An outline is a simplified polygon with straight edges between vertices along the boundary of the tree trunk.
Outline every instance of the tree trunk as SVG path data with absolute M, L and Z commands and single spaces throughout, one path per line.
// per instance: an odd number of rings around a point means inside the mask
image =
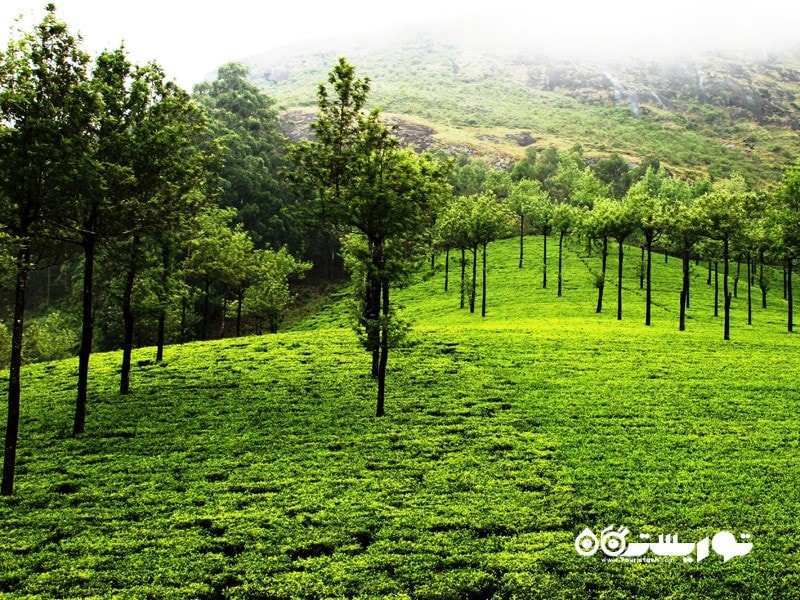
M 640 290 L 645 288 L 645 254 L 646 250 L 644 245 L 641 248 L 640 265 L 639 272 L 640 286 Z
M 752 259 L 750 254 L 748 254 L 747 259 L 747 292 L 748 314 L 748 325 L 752 325 L 752 269 Z
M 623 239 L 618 240 L 618 279 L 617 290 L 618 294 L 617 315 L 617 320 L 622 320 L 622 289 L 623 267 Z
M 445 274 L 444 291 L 446 292 L 448 291 L 449 283 L 449 272 L 450 252 L 450 248 L 446 248 L 446 253 Z
M 737 266 L 736 273 L 734 278 L 733 295 L 734 298 L 738 298 L 738 284 L 740 277 L 741 264 L 742 260 L 740 255 L 737 259 Z
M 714 276 L 715 280 L 714 303 L 714 316 L 718 318 L 718 309 L 719 301 L 718 303 L 719 291 L 719 281 L 718 262 L 714 260 Z
M 380 329 L 380 356 L 378 374 L 378 391 L 377 398 L 376 417 L 384 417 L 385 411 L 386 366 L 387 367 L 389 347 L 389 329 L 388 325 L 389 305 L 389 282 L 384 280 L 382 285 L 383 307 L 383 318 Z
M 713 261 L 709 260 L 708 265 L 708 272 L 707 285 L 711 286 L 712 280 L 712 262 Z
M 138 235 L 134 235 L 131 252 L 130 262 L 126 278 L 122 308 L 124 329 L 123 356 L 121 369 L 120 388 L 120 394 L 124 395 L 129 393 L 130 387 L 130 377 L 131 363 L 134 329 L 134 316 L 132 308 L 132 295 L 137 269 L 136 267 L 138 248 L 140 240 Z
M 484 317 L 486 316 L 486 284 L 487 266 L 487 262 L 486 251 L 487 245 L 485 242 L 483 245 L 482 262 L 482 307 L 481 316 Z
M 475 306 L 477 286 L 477 254 L 478 248 L 477 246 L 472 249 L 472 272 L 471 291 L 469 301 L 471 314 L 475 312 Z
M 787 259 L 787 267 L 786 271 L 787 275 L 787 289 L 788 321 L 787 323 L 788 327 L 788 332 L 793 332 L 793 300 L 792 277 L 793 262 L 791 258 Z
M 562 230 L 559 237 L 559 246 L 558 269 L 558 287 L 557 296 L 562 298 L 563 268 L 563 242 L 565 234 Z
M 205 342 L 207 338 L 206 335 L 209 319 L 210 303 L 210 280 L 206 278 L 204 288 L 204 301 L 203 314 L 201 334 L 201 340 Z
M 604 236 L 603 238 L 601 275 L 598 287 L 598 299 L 596 313 L 601 313 L 602 309 L 604 289 L 604 286 L 606 278 L 606 274 L 608 250 L 608 236 Z
M 78 379 L 77 395 L 73 426 L 73 436 L 78 436 L 84 432 L 85 426 L 88 385 L 88 377 L 90 358 L 92 349 L 94 318 L 93 295 L 93 278 L 96 242 L 94 235 L 89 234 L 84 237 L 83 243 L 84 257 L 84 271 L 82 297 L 82 326 L 81 341 L 79 350 Z
M 460 309 L 463 309 L 465 305 L 466 279 L 466 251 L 463 247 L 461 250 L 461 275 L 460 298 Z
M 684 250 L 682 259 L 683 273 L 683 282 L 681 294 L 681 300 L 679 322 L 679 331 L 685 331 L 686 327 L 686 311 L 689 304 L 688 300 L 689 294 L 688 290 L 689 286 L 689 276 L 690 262 L 688 250 Z
M 166 240 L 162 242 L 162 259 L 161 292 L 162 295 L 158 321 L 157 344 L 156 363 L 161 363 L 163 360 L 165 340 L 166 310 L 166 306 L 169 299 L 170 252 L 170 243 Z
M 543 235 L 543 288 L 547 288 L 547 234 L 545 229 L 545 233 Z
M 647 243 L 646 276 L 646 326 L 651 326 L 651 311 L 652 289 L 651 283 L 652 265 L 652 240 L 648 238 Z
M 731 295 L 729 291 L 729 239 L 723 239 L 723 253 L 724 287 L 724 297 L 725 301 L 724 308 L 724 340 L 730 340 L 730 315 Z
M 17 273 L 15 291 L 14 316 L 12 334 L 12 341 L 10 361 L 7 423 L 4 448 L 4 456 L 2 482 L 0 486 L 0 495 L 9 496 L 13 495 L 20 413 L 21 375 L 26 287 L 30 260 L 30 248 L 24 240 L 17 257 Z
M 520 213 L 520 241 L 519 264 L 519 268 L 522 269 L 523 267 L 523 262 L 524 240 L 524 215 Z
M 784 266 L 783 273 L 783 299 L 786 300 L 788 296 L 787 295 L 787 271 L 785 267 Z
M 237 293 L 237 305 L 236 328 L 236 337 L 241 337 L 241 328 L 242 314 L 244 295 L 244 290 L 240 289 Z
M 761 291 L 762 301 L 762 309 L 767 309 L 767 290 L 766 281 L 764 277 L 764 252 L 765 251 L 761 250 L 759 264 L 760 262 L 759 271 L 759 286 Z

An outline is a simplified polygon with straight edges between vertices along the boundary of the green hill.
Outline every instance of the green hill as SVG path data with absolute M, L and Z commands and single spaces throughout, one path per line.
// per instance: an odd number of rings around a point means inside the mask
M 443 292 L 443 269 L 396 295 L 414 326 L 407 345 L 391 354 L 386 418 L 373 418 L 374 385 L 368 375 L 369 361 L 347 324 L 345 304 L 335 304 L 287 333 L 169 347 L 164 365 L 152 365 L 153 349 L 136 351 L 132 395 L 121 397 L 116 393 L 118 353 L 94 358 L 87 435 L 70 438 L 75 360 L 29 367 L 24 374 L 23 417 L 16 496 L 0 500 L 0 597 L 241 598 L 791 598 L 800 582 L 797 560 L 800 461 L 796 358 L 800 341 L 785 332 L 785 302 L 774 278 L 767 309 L 755 308 L 753 327 L 746 326 L 744 283 L 733 303 L 732 342 L 722 343 L 722 320 L 711 317 L 713 296 L 703 264 L 695 268 L 688 332 L 678 333 L 679 261 L 656 261 L 653 327 L 644 327 L 643 293 L 638 289 L 638 252 L 628 251 L 623 321 L 617 321 L 610 280 L 604 314 L 594 314 L 596 257 L 570 246 L 566 255 L 564 298 L 541 286 L 539 239 L 529 238 L 525 269 L 517 269 L 515 240 L 490 244 L 487 318 L 458 309 L 458 291 Z M 579 556 L 573 544 L 587 526 L 597 534 L 611 525 L 630 528 L 629 543 L 641 534 L 674 535 L 692 544 L 723 530 L 751 536 L 752 552 L 725 561 L 714 551 L 700 563 L 647 555 L 658 562 L 634 563 Z
M 553 53 L 517 40 L 508 41 L 503 31 L 487 32 L 485 26 L 457 21 L 428 27 L 385 31 L 370 37 L 349 37 L 290 47 L 247 60 L 253 78 L 285 108 L 289 131 L 295 137 L 301 136 L 314 110 L 316 90 L 338 57 L 344 54 L 373 84 L 372 100 L 400 125 L 400 134 L 417 147 L 471 153 L 501 165 L 522 156 L 526 147 L 570 147 L 579 142 L 590 159 L 603 158 L 616 150 L 635 164 L 649 156 L 657 157 L 674 172 L 689 175 L 709 173 L 720 178 L 738 170 L 754 183 L 778 178 L 784 165 L 794 162 L 800 153 L 800 109 L 796 100 L 800 91 L 800 55 L 796 52 L 712 53 L 664 58 L 641 56 L 603 58 Z

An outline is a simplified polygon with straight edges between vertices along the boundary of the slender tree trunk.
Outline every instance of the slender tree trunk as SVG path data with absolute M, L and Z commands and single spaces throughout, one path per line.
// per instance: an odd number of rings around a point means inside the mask
M 557 296 L 562 297 L 563 270 L 563 242 L 565 234 L 563 230 L 561 230 L 559 238 L 559 247 L 558 270 L 558 291 Z
M 709 260 L 708 265 L 708 272 L 707 285 L 711 286 L 712 280 L 712 262 L 713 261 Z
M 482 261 L 482 305 L 481 316 L 484 317 L 486 316 L 486 286 L 487 264 L 487 259 L 486 254 L 487 244 L 485 243 L 483 244 Z
M 719 294 L 719 279 L 718 262 L 714 260 L 714 274 L 715 280 L 714 303 L 714 316 L 718 318 Z
M 183 296 L 181 304 L 181 318 L 179 338 L 179 343 L 182 344 L 185 342 L 186 316 L 188 300 Z
M 166 313 L 166 307 L 169 297 L 170 253 L 170 242 L 165 239 L 162 243 L 162 262 L 161 285 L 161 305 L 159 311 L 157 341 L 156 363 L 163 362 L 165 339 Z
M 787 295 L 787 271 L 785 267 L 784 266 L 783 273 L 783 299 L 786 300 L 788 296 Z
M 679 324 L 679 331 L 685 331 L 686 327 L 686 311 L 688 307 L 689 287 L 689 276 L 690 262 L 688 249 L 683 251 L 683 284 L 681 294 L 681 300 Z
M 84 262 L 82 301 L 82 326 L 81 341 L 79 350 L 77 395 L 73 425 L 73 436 L 78 436 L 84 432 L 85 426 L 88 386 L 88 377 L 90 358 L 92 349 L 94 320 L 93 291 L 93 279 L 96 243 L 94 235 L 88 234 L 83 238 Z
M 737 264 L 736 273 L 734 279 L 734 286 L 733 297 L 738 299 L 738 284 L 740 277 L 741 263 L 743 262 L 740 255 L 737 259 Z
M 640 265 L 639 272 L 640 286 L 640 290 L 645 288 L 645 254 L 646 250 L 644 246 L 642 246 L 641 249 Z
M 730 340 L 730 309 L 732 296 L 729 291 L 729 239 L 723 239 L 723 253 L 724 287 L 724 340 Z
M 475 308 L 477 284 L 477 254 L 478 248 L 477 246 L 472 249 L 472 272 L 471 291 L 469 300 L 470 306 L 470 312 L 471 314 L 475 312 Z
M 466 249 L 462 248 L 461 251 L 461 275 L 460 298 L 460 309 L 463 309 L 465 305 L 466 281 Z
M 762 301 L 762 309 L 767 309 L 767 292 L 766 281 L 764 275 L 764 252 L 762 249 L 760 252 L 759 269 L 759 286 L 761 291 Z
M 378 374 L 378 389 L 376 413 L 376 417 L 383 417 L 385 413 L 386 368 L 388 363 L 389 341 L 389 329 L 388 325 L 389 305 L 389 282 L 384 280 L 382 285 L 383 307 L 383 318 L 380 329 L 380 356 Z
M 750 253 L 747 256 L 747 271 L 748 275 L 747 280 L 747 292 L 748 314 L 748 325 L 752 325 L 752 277 L 751 273 L 752 263 L 753 262 Z
M 373 378 L 379 378 L 380 356 L 380 337 L 381 283 L 379 272 L 381 263 L 379 243 L 374 243 L 373 248 L 372 264 L 373 268 L 367 278 L 367 302 L 365 318 L 366 318 L 368 343 L 372 356 L 371 373 Z
M 524 240 L 524 215 L 520 213 L 520 241 L 519 264 L 519 268 L 522 269 L 523 267 L 523 262 Z
M 0 495 L 10 497 L 13 493 L 19 428 L 21 385 L 21 375 L 24 323 L 25 301 L 30 259 L 30 248 L 27 241 L 23 241 L 17 257 L 17 272 L 15 292 L 14 314 L 9 376 L 8 408 L 4 452 L 2 483 L 0 485 Z
M 444 287 L 444 291 L 447 292 L 449 285 L 449 274 L 450 252 L 449 246 L 446 250 L 445 278 Z
M 124 395 L 129 393 L 130 389 L 130 376 L 134 329 L 134 316 L 132 308 L 132 294 L 137 270 L 136 266 L 138 257 L 138 248 L 140 241 L 139 235 L 134 235 L 133 240 L 130 259 L 123 296 L 123 303 L 122 308 L 124 329 L 123 356 L 121 369 L 120 388 L 120 394 Z
M 545 228 L 545 232 L 543 235 L 543 288 L 547 288 L 547 239 L 548 237 Z
M 204 297 L 203 316 L 201 334 L 201 340 L 206 341 L 208 336 L 206 336 L 209 318 L 210 306 L 210 280 L 206 277 L 204 288 Z
M 651 326 L 651 311 L 652 289 L 651 283 L 652 265 L 652 258 L 651 254 L 652 250 L 652 240 L 648 238 L 647 243 L 646 279 L 646 325 Z
M 236 328 L 236 337 L 241 337 L 241 328 L 242 314 L 244 295 L 244 290 L 239 289 L 237 293 L 237 305 Z
M 617 290 L 618 294 L 617 313 L 617 319 L 622 321 L 622 289 L 623 267 L 623 240 L 618 238 L 618 279 Z
M 667 264 L 668 264 L 669 255 L 666 251 L 664 254 L 664 263 Z
M 728 274 L 730 270 L 729 262 L 730 241 L 726 238 L 722 243 L 722 257 L 723 263 L 722 268 L 724 272 L 723 280 L 725 296 L 725 321 L 723 339 L 727 340 L 731 339 L 731 294 L 728 287 Z
M 602 309 L 604 289 L 606 274 L 608 250 L 608 236 L 604 236 L 603 238 L 601 275 L 598 287 L 598 299 L 596 313 L 601 313 Z
M 793 332 L 793 300 L 792 277 L 793 262 L 791 257 L 787 261 L 787 266 L 786 270 L 787 276 L 787 293 L 788 315 L 788 319 L 787 323 L 788 327 L 788 332 Z

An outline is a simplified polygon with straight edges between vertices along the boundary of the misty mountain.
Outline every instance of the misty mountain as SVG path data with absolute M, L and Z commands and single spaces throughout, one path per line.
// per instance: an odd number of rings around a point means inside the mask
M 753 181 L 776 178 L 783 165 L 795 161 L 800 151 L 800 50 L 709 51 L 699 54 L 648 55 L 646 48 L 624 54 L 603 52 L 603 48 L 550 49 L 536 46 L 535 38 L 501 31 L 472 21 L 384 31 L 368 36 L 329 39 L 285 48 L 246 60 L 252 76 L 285 109 L 292 134 L 300 137 L 313 114 L 316 90 L 338 57 L 345 56 L 356 66 L 358 74 L 373 80 L 372 99 L 400 129 L 400 134 L 417 147 L 475 154 L 501 164 L 520 156 L 526 147 L 581 145 L 590 158 L 619 152 L 632 163 L 653 155 L 677 172 L 725 176 L 737 170 Z

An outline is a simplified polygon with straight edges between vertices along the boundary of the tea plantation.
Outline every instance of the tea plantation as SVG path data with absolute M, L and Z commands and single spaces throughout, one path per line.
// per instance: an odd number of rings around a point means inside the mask
M 765 311 L 756 303 L 753 326 L 747 326 L 744 275 L 733 303 L 731 342 L 722 342 L 722 319 L 713 317 L 713 288 L 707 286 L 705 265 L 695 266 L 687 332 L 678 332 L 679 260 L 655 260 L 653 326 L 644 327 L 644 292 L 638 288 L 638 249 L 628 249 L 623 320 L 617 322 L 614 278 L 607 283 L 604 313 L 595 315 L 597 257 L 574 245 L 566 254 L 564 297 L 556 297 L 555 253 L 550 257 L 548 290 L 541 287 L 541 241 L 528 237 L 525 269 L 517 269 L 517 241 L 490 244 L 487 317 L 458 309 L 457 268 L 451 263 L 451 291 L 443 291 L 443 267 L 395 296 L 413 327 L 406 344 L 390 354 L 386 418 L 375 419 L 369 361 L 348 324 L 346 301 L 337 302 L 285 333 L 168 348 L 164 364 L 152 364 L 153 349 L 137 351 L 130 396 L 117 394 L 118 354 L 94 356 L 87 433 L 76 440 L 70 436 L 76 360 L 38 365 L 26 369 L 16 496 L 0 499 L 0 598 L 412 598 L 416 599 L 795 598 L 800 594 L 800 431 L 799 337 L 786 333 L 786 305 L 776 272 Z M 701 562 L 648 554 L 640 561 L 611 559 L 601 551 L 586 557 L 576 552 L 575 539 L 587 526 L 597 534 L 611 525 L 630 529 L 628 540 L 677 534 L 681 542 L 698 542 L 721 531 L 750 535 L 751 552 L 725 560 L 714 550 Z M 612 252 L 608 273 L 617 272 Z

